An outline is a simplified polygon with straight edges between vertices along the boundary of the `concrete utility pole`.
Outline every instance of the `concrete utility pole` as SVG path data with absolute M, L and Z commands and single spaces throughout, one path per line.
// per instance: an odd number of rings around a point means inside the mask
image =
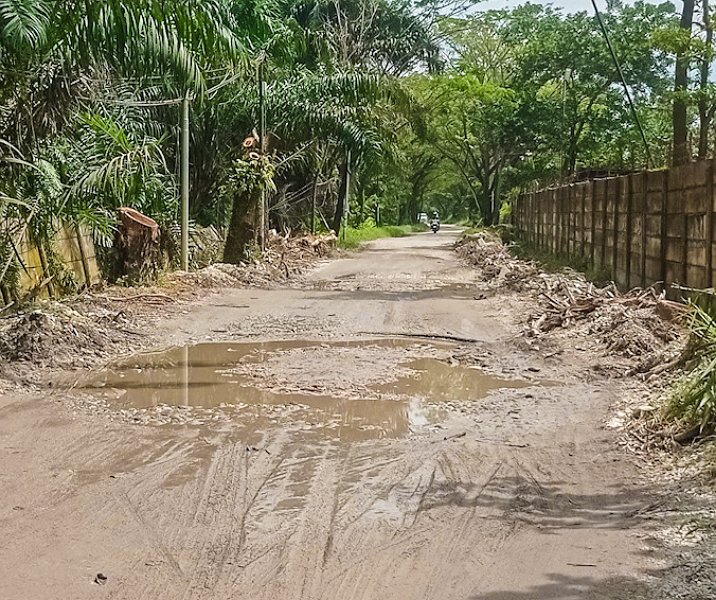
M 265 56 L 262 54 L 259 59 L 258 70 L 259 96 L 259 148 L 262 159 L 266 151 L 266 140 L 265 89 L 264 72 Z M 261 251 L 265 250 L 265 235 L 267 228 L 268 217 L 267 202 L 267 195 L 263 185 L 260 192 L 259 213 L 259 243 Z
M 343 205 L 343 222 L 342 233 L 343 239 L 345 242 L 346 231 L 348 224 L 350 193 L 351 157 L 351 150 L 348 148 L 346 158 L 345 181 L 345 187 Z
M 188 272 L 189 264 L 189 153 L 189 123 L 190 105 L 189 92 L 187 92 L 184 97 L 182 104 L 181 135 L 181 269 Z
M 311 233 L 315 235 L 316 231 L 315 223 L 316 215 L 318 188 L 319 175 L 317 172 L 314 178 L 312 194 L 311 211 L 311 223 L 310 227 Z

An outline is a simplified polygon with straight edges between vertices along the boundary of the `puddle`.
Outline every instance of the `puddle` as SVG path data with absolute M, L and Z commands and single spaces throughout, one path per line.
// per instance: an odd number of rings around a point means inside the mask
M 112 409 L 128 411 L 153 411 L 190 413 L 177 407 L 195 407 L 215 414 L 226 413 L 225 420 L 256 431 L 278 426 L 288 430 L 321 432 L 321 437 L 357 440 L 403 436 L 445 421 L 452 402 L 477 401 L 496 389 L 526 387 L 535 383 L 495 378 L 473 368 L 449 365 L 436 358 L 415 358 L 422 354 L 445 354 L 450 345 L 402 339 L 381 339 L 327 343 L 300 341 L 253 343 L 207 343 L 134 356 L 77 382 L 73 388 L 103 398 Z M 362 393 L 327 394 L 330 385 L 316 385 L 316 393 L 284 389 L 279 385 L 268 389 L 260 384 L 265 370 L 270 376 L 278 358 L 281 364 L 282 375 L 293 381 L 301 375 L 317 382 L 324 373 L 329 373 L 340 380 L 343 367 L 351 371 L 353 378 L 372 371 L 388 375 L 360 387 Z M 359 351 L 364 364 L 357 364 L 356 356 Z M 257 382 L 256 368 L 263 369 Z M 351 365 L 341 363 L 352 359 Z
M 452 366 L 440 360 L 426 358 L 412 361 L 404 364 L 413 373 L 398 378 L 393 382 L 378 386 L 372 386 L 376 391 L 423 398 L 433 402 L 470 401 L 482 399 L 491 392 L 504 388 L 517 389 L 533 386 L 534 382 L 519 380 L 510 380 L 486 374 L 478 369 L 460 366 Z
M 380 294 L 390 296 L 402 297 L 406 299 L 423 300 L 437 298 L 466 299 L 473 299 L 477 296 L 481 298 L 487 297 L 488 292 L 479 288 L 476 283 L 438 283 L 434 287 L 430 286 L 423 289 L 415 289 L 415 283 L 411 282 L 409 290 L 388 292 L 378 289 L 371 290 L 369 286 L 362 290 L 363 294 Z M 354 292 L 359 289 L 356 282 L 341 281 L 337 279 L 315 281 L 310 284 L 311 289 L 318 291 L 344 292 L 349 291 Z M 494 295 L 494 292 L 489 292 L 489 295 Z

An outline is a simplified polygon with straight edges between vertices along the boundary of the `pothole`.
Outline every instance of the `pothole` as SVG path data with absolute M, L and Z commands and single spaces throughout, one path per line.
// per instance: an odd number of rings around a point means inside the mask
M 281 427 L 288 431 L 319 431 L 328 436 L 349 440 L 402 437 L 443 423 L 458 404 L 476 402 L 497 390 L 533 386 L 534 382 L 496 377 L 475 368 L 448 362 L 453 345 L 390 338 L 326 343 L 302 340 L 256 343 L 205 343 L 134 356 L 74 382 L 73 389 L 132 421 L 150 424 L 182 423 L 188 425 L 227 423 L 254 430 Z

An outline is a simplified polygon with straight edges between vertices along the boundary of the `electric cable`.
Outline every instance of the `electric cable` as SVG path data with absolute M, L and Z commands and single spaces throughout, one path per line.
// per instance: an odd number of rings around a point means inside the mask
M 615 52 L 607 29 L 595 0 L 591 0 L 597 19 L 611 55 L 612 59 L 620 77 L 631 112 L 639 131 L 645 150 L 646 156 L 647 168 L 651 168 L 653 164 L 650 150 L 642 124 L 637 112 L 630 92 L 620 63 Z

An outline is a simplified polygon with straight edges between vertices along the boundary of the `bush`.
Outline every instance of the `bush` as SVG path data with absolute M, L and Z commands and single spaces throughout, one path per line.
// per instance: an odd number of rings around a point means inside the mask
M 666 409 L 667 416 L 681 421 L 689 427 L 698 427 L 701 434 L 712 433 L 716 428 L 716 321 L 708 312 L 695 304 L 691 304 L 688 323 L 690 338 L 682 359 L 685 365 L 691 368 L 690 372 L 676 384 Z

